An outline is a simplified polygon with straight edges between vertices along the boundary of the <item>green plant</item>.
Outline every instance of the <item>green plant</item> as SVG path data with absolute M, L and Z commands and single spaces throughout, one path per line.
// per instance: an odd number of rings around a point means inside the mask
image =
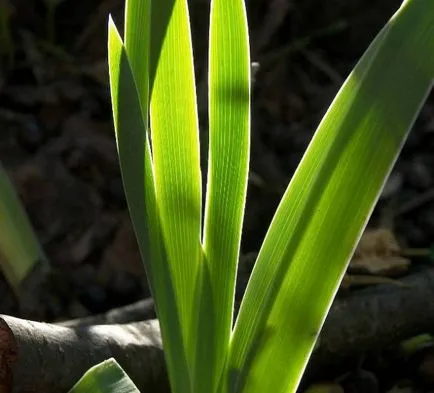
M 187 0 L 126 0 L 124 40 L 120 37 L 113 22 L 109 21 L 109 61 L 111 92 L 118 153 L 128 204 L 159 318 L 172 392 L 295 392 L 349 260 L 419 110 L 430 90 L 434 72 L 434 3 L 430 0 L 406 0 L 377 36 L 343 85 L 323 119 L 282 199 L 262 246 L 246 291 L 235 326 L 232 331 L 234 288 L 245 202 L 249 155 L 250 101 L 250 64 L 246 16 L 243 0 L 211 0 L 209 54 L 209 164 L 204 218 L 202 217 L 198 125 Z
M 0 268 L 11 286 L 18 295 L 20 292 L 20 285 L 32 270 L 37 263 L 48 263 L 44 252 L 38 240 L 23 206 L 11 181 L 1 163 L 0 164 Z

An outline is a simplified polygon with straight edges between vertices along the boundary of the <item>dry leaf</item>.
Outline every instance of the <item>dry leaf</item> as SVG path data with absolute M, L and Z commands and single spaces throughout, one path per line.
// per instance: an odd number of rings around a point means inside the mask
M 390 230 L 382 228 L 376 229 L 369 229 L 365 231 L 360 240 L 348 268 L 348 272 L 342 280 L 341 287 L 345 289 L 356 286 L 364 286 L 377 284 L 388 283 L 399 285 L 399 281 L 392 280 L 389 277 L 401 276 L 408 271 L 411 261 L 401 255 L 402 251 L 394 235 Z
M 400 276 L 408 271 L 411 263 L 408 259 L 398 256 L 374 256 L 370 257 L 352 260 L 349 269 L 352 273 L 361 274 L 369 274 L 377 276 L 382 276 L 393 277 Z
M 400 247 L 396 239 L 390 230 L 382 228 L 377 229 L 370 229 L 366 230 L 362 236 L 356 249 L 354 254 L 353 259 L 359 259 L 367 257 L 378 256 L 384 256 L 399 255 L 401 251 Z
M 366 230 L 361 239 L 356 249 L 353 257 L 349 266 L 349 271 L 353 273 L 365 274 L 369 274 L 377 276 L 381 276 L 392 277 L 404 274 L 408 269 L 411 263 L 409 260 L 401 256 L 401 249 L 397 241 L 392 232 L 387 229 L 379 228 L 381 229 L 374 229 Z

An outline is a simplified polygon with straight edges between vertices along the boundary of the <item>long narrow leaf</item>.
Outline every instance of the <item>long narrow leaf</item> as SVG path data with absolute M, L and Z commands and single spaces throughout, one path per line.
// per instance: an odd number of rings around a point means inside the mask
M 211 4 L 210 25 L 209 72 L 209 130 L 210 138 L 208 166 L 207 193 L 204 228 L 205 277 L 201 296 L 204 300 L 201 309 L 202 313 L 199 326 L 195 378 L 197 392 L 214 392 L 227 354 L 232 326 L 232 315 L 235 286 L 235 279 L 239 254 L 247 184 L 250 141 L 250 63 L 247 21 L 244 0 L 213 0 Z
M 109 24 L 109 62 L 112 103 L 117 145 L 123 181 L 130 213 L 153 296 L 156 302 L 158 316 L 161 323 L 162 337 L 171 385 L 174 392 L 190 392 L 190 383 L 185 350 L 185 345 L 181 336 L 181 328 L 177 301 L 160 224 L 160 220 L 156 198 L 152 162 L 142 108 L 140 102 L 139 95 L 128 59 L 126 50 L 111 18 Z
M 345 83 L 320 125 L 279 207 L 262 247 L 237 320 L 231 349 L 229 389 L 233 392 L 295 392 L 301 376 L 351 255 L 377 200 L 382 187 L 398 155 L 419 110 L 431 88 L 434 71 L 434 3 L 430 0 L 407 0 L 368 50 Z
M 201 182 L 199 152 L 198 124 L 191 38 L 190 33 L 188 9 L 186 0 L 159 2 L 158 12 L 152 14 L 153 19 L 151 35 L 161 36 L 159 28 L 165 29 L 164 39 L 158 53 L 159 57 L 152 89 L 150 105 L 150 116 L 153 160 L 155 167 L 155 184 L 164 241 L 166 248 L 178 306 L 184 342 L 187 343 L 187 353 L 191 363 L 193 356 L 193 344 L 189 344 L 187 340 L 195 340 L 190 331 L 196 317 L 195 296 L 199 279 L 198 275 L 201 256 L 200 234 L 201 230 Z M 160 16 L 167 19 L 159 20 Z
M 19 291 L 20 284 L 22 281 L 37 263 L 47 263 L 47 258 L 38 240 L 24 208 L 14 187 L 6 171 L 0 163 L 0 268 L 15 291 Z
M 126 0 L 125 9 L 125 32 L 124 43 L 129 61 L 138 91 L 145 125 L 148 125 L 149 97 L 149 69 L 150 59 L 151 7 L 151 0 Z

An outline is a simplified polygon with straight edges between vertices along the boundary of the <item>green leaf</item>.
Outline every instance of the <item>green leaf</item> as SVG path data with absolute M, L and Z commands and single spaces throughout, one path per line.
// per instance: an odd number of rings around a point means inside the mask
M 0 267 L 12 288 L 17 292 L 22 281 L 37 263 L 48 263 L 47 258 L 38 240 L 24 208 L 14 187 L 5 170 L 0 163 Z
M 174 2 L 160 2 L 156 14 L 152 8 L 153 21 L 151 34 L 158 37 L 162 34 L 157 30 L 165 28 L 164 39 L 157 55 L 159 56 L 153 84 L 150 106 L 150 117 L 153 159 L 155 171 L 155 186 L 162 231 L 178 306 L 183 339 L 187 346 L 187 354 L 191 366 L 194 354 L 195 338 L 191 330 L 196 328 L 197 310 L 195 306 L 197 298 L 197 288 L 200 282 L 199 269 L 202 254 L 200 241 L 201 227 L 201 180 L 199 156 L 199 138 L 192 48 L 187 5 L 187 0 L 178 0 Z M 151 45 L 153 58 L 156 54 L 154 52 L 155 47 Z M 167 11 L 166 7 L 172 7 L 170 15 Z M 158 19 L 170 17 L 169 21 Z
M 126 51 L 139 95 L 143 117 L 143 124 L 148 125 L 149 100 L 149 74 L 150 52 L 151 0 L 126 0 L 125 9 L 125 47 Z
M 399 346 L 402 353 L 409 357 L 427 348 L 434 348 L 434 337 L 430 334 L 420 334 L 409 339 L 402 341 Z
M 211 4 L 210 25 L 209 70 L 209 148 L 207 191 L 204 228 L 204 251 L 205 255 L 203 273 L 201 315 L 197 337 L 198 342 L 195 375 L 195 392 L 214 392 L 227 355 L 232 325 L 236 269 L 238 263 L 247 185 L 250 141 L 250 63 L 248 33 L 246 13 L 243 0 L 213 0 Z
M 68 393 L 140 393 L 140 391 L 114 358 L 111 358 L 89 369 L 83 376 L 74 386 Z
M 161 324 L 161 330 L 169 376 L 173 391 L 186 392 L 190 391 L 190 384 L 189 373 L 187 365 L 185 344 L 181 335 L 181 324 L 178 308 L 178 303 L 171 274 L 172 267 L 169 263 L 165 241 L 162 235 L 161 220 L 158 208 L 155 190 L 153 167 L 150 147 L 144 120 L 145 115 L 142 109 L 138 91 L 126 51 L 118 32 L 111 18 L 109 24 L 109 63 L 110 79 L 113 113 L 117 146 L 121 170 L 128 206 L 137 238 L 140 251 L 144 262 L 151 291 L 156 303 L 157 314 Z
M 242 304 L 232 339 L 228 388 L 232 392 L 295 392 L 325 318 L 354 249 L 419 110 L 430 91 L 434 74 L 434 3 L 430 0 L 407 0 L 391 19 L 367 51 L 344 84 L 321 123 L 292 180 L 277 211 L 260 252 Z
M 166 34 L 168 30 L 175 4 L 185 0 L 164 0 L 162 1 L 151 1 L 151 12 L 151 53 L 152 55 L 150 59 L 149 70 L 150 90 L 152 94 L 156 74 L 165 40 Z

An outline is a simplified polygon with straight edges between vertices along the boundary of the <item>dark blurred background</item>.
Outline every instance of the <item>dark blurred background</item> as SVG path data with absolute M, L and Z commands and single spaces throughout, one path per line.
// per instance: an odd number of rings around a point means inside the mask
M 59 296 L 63 296 L 62 305 L 50 319 L 77 317 L 103 311 L 148 296 L 149 292 L 143 280 L 143 271 L 126 208 L 116 155 L 110 105 L 107 66 L 107 17 L 111 12 L 118 26 L 122 26 L 124 0 L 0 0 L 0 13 L 4 22 L 0 42 L 1 63 L 0 74 L 0 159 L 11 176 L 53 267 L 59 274 Z M 276 207 L 317 125 L 340 86 L 376 34 L 400 5 L 401 0 L 302 0 L 247 0 L 250 31 L 252 60 L 260 64 L 253 91 L 251 170 L 242 251 L 246 253 L 258 251 Z M 433 102 L 431 98 L 424 108 L 385 189 L 370 225 L 391 227 L 400 242 L 409 247 L 430 247 L 434 230 L 433 196 L 434 176 L 434 156 L 430 153 L 434 147 Z M 191 0 L 190 4 L 202 133 L 206 136 L 206 71 L 209 0 Z M 0 313 L 19 314 L 17 303 L 4 278 L 0 275 Z

